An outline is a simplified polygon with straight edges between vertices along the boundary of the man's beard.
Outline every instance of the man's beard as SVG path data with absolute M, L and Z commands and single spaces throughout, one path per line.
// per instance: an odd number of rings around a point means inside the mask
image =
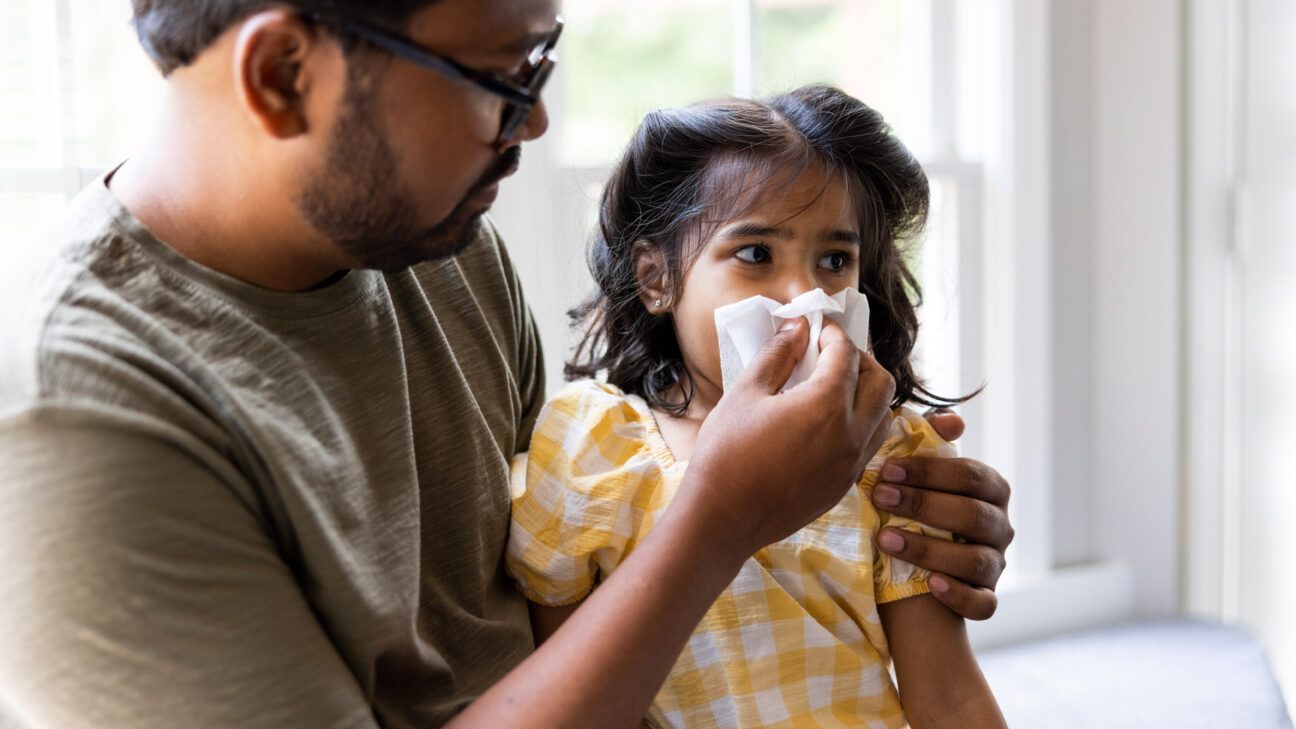
M 485 210 L 469 203 L 475 194 L 506 177 L 517 166 L 521 150 L 517 145 L 506 150 L 469 190 L 444 220 L 430 227 L 420 223 L 419 207 L 395 179 L 397 159 L 378 128 L 372 110 L 370 85 L 356 78 L 350 78 L 341 114 L 331 134 L 323 173 L 308 183 L 295 202 L 311 226 L 333 241 L 348 257 L 357 268 L 397 271 L 420 262 L 454 256 L 477 238 L 479 222 Z

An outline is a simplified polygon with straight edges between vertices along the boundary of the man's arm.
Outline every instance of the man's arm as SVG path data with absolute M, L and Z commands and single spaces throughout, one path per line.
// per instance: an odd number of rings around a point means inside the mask
M 1011 488 L 996 470 L 976 460 L 910 457 L 890 459 L 882 468 L 880 481 L 872 495 L 877 509 L 955 533 L 964 543 L 952 542 L 885 528 L 877 536 L 881 551 L 930 571 L 929 586 L 934 597 L 950 609 L 967 619 L 980 620 L 991 618 L 997 607 L 995 588 L 1006 564 L 1004 553 L 1015 535 L 1006 512 Z M 952 442 L 963 433 L 963 422 L 956 414 L 941 412 L 927 417 L 942 438 Z
M 232 489 L 238 474 L 192 457 L 164 427 L 66 410 L 48 409 L 0 418 L 0 694 L 21 725 L 35 729 L 75 727 L 193 728 L 302 726 L 377 728 L 368 701 L 307 606 L 299 587 L 249 506 Z
M 909 725 L 914 729 L 1006 729 L 1006 723 L 977 663 L 969 644 L 963 619 L 951 612 L 928 594 L 879 605 L 879 614 L 886 632 L 895 668 L 901 702 Z

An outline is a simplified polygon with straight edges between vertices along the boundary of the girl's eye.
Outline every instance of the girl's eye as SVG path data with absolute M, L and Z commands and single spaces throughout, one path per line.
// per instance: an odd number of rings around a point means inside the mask
M 850 261 L 850 257 L 846 253 L 840 252 L 833 252 L 820 259 L 819 265 L 822 267 L 834 272 L 839 272 L 843 271 Z
M 769 262 L 772 257 L 768 248 L 762 245 L 750 245 L 739 249 L 735 254 L 737 258 L 746 262 L 756 264 Z

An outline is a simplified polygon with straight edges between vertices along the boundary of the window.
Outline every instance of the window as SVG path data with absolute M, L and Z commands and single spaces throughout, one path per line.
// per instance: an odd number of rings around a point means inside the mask
M 582 256 L 596 219 L 598 195 L 614 161 L 645 112 L 723 94 L 766 95 L 812 82 L 832 82 L 878 109 L 925 166 L 932 184 L 933 215 L 914 264 L 925 290 L 918 355 L 920 369 L 936 393 L 961 396 L 987 383 L 986 393 L 961 409 L 969 426 L 960 451 L 994 465 L 1016 485 L 1012 507 L 1018 531 L 1009 571 L 1026 575 L 1052 569 L 1049 502 L 1050 437 L 1039 424 L 1048 414 L 1048 296 L 1040 288 L 1048 275 L 1046 152 L 1043 137 L 1048 105 L 1041 72 L 1046 17 L 1039 8 L 1004 1 L 973 4 L 936 0 L 566 0 L 562 63 L 549 95 L 551 133 L 532 147 L 522 173 L 503 193 L 494 213 L 518 263 L 546 345 L 551 389 L 561 383 L 562 357 L 575 341 L 563 314 L 592 287 Z
M 162 82 L 136 42 L 129 25 L 130 3 L 89 0 L 15 0 L 6 4 L 0 29 L 0 98 L 7 100 L 0 108 L 0 255 L 21 255 L 30 246 L 39 227 L 56 219 L 64 201 L 108 168 L 122 159 L 147 132 L 160 98 Z

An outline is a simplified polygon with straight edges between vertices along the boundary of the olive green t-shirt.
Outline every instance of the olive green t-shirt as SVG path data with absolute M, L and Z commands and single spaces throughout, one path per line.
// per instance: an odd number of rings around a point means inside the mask
M 32 265 L 0 274 L 0 407 L 0 726 L 125 728 L 226 727 L 435 727 L 445 722 L 534 650 L 524 602 L 501 569 L 509 521 L 508 462 L 524 446 L 544 395 L 537 332 L 504 248 L 489 222 L 461 255 L 394 273 L 355 270 L 320 290 L 297 294 L 270 293 L 197 265 L 152 236 L 99 180 L 70 204 L 62 230 Z

